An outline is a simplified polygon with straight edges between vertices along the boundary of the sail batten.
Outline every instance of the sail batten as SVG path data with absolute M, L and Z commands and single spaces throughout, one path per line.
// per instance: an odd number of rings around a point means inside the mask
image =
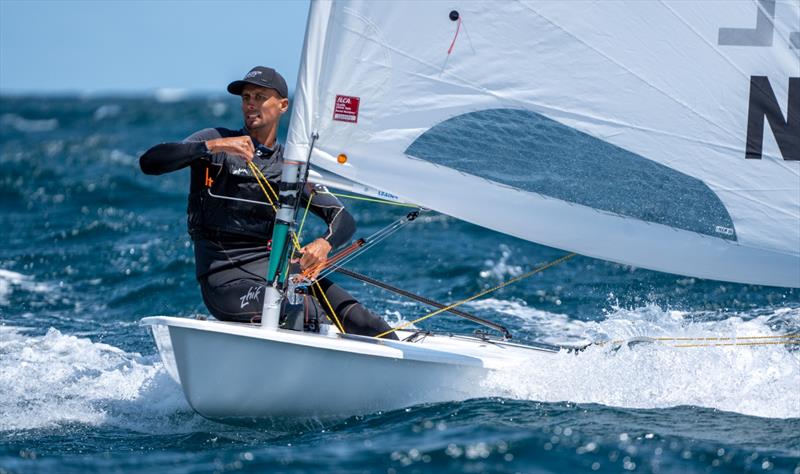
M 800 109 L 800 52 L 791 41 L 791 24 L 800 24 L 800 4 L 777 2 L 770 25 L 771 44 L 748 44 L 768 37 L 762 30 L 750 35 L 758 2 L 724 1 L 601 1 L 567 2 L 546 0 L 534 2 L 313 2 L 286 155 L 304 159 L 312 131 L 320 132 L 314 163 L 332 173 L 469 222 L 535 242 L 625 264 L 703 278 L 781 286 L 800 286 L 800 139 L 792 139 L 792 127 L 800 127 L 800 116 L 788 112 Z M 350 158 L 344 166 L 334 160 L 342 152 Z

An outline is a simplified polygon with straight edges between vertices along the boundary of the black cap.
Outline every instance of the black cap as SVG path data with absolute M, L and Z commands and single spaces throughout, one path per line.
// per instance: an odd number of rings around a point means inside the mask
M 228 92 L 235 95 L 241 95 L 243 89 L 246 84 L 252 84 L 258 86 L 272 89 L 278 92 L 281 97 L 288 98 L 288 88 L 284 79 L 278 72 L 271 68 L 260 66 L 256 66 L 247 73 L 245 77 L 241 80 L 234 81 L 229 84 L 227 88 Z

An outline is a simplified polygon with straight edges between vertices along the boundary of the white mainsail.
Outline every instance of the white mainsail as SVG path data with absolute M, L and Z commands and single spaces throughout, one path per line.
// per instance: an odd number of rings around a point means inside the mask
M 312 3 L 286 153 L 287 158 L 305 160 L 313 131 L 320 133 L 312 155 L 313 164 L 341 176 L 437 211 L 524 239 L 602 259 L 667 272 L 712 279 L 800 288 L 800 1 L 552 1 L 525 2 L 389 2 L 353 1 Z M 336 161 L 339 154 L 348 156 L 345 165 Z

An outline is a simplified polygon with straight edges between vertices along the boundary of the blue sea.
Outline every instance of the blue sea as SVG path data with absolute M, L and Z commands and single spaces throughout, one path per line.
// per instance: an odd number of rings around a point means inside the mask
M 208 421 L 193 412 L 162 364 L 153 341 L 138 320 L 151 315 L 207 315 L 195 281 L 191 243 L 185 229 L 188 170 L 153 178 L 138 171 L 138 155 L 155 143 L 178 140 L 207 126 L 241 126 L 236 97 L 159 94 L 133 97 L 0 97 L 0 473 L 171 472 L 309 472 L 364 473 L 438 472 L 502 473 L 641 472 L 674 473 L 800 472 L 800 349 L 788 345 L 677 347 L 667 344 L 639 344 L 614 351 L 605 346 L 554 356 L 551 367 L 532 365 L 490 375 L 483 383 L 493 397 L 413 406 L 338 420 L 269 421 L 247 428 Z M 507 325 L 517 340 L 572 344 L 636 337 L 706 337 L 773 336 L 800 332 L 800 291 L 715 282 L 653 272 L 582 257 L 577 257 L 465 306 L 465 310 Z M 520 241 L 430 211 L 349 265 L 352 269 L 445 303 L 463 299 L 563 255 L 563 251 Z M 362 301 L 393 324 L 426 314 L 427 307 L 338 275 L 334 277 Z M 356 201 L 345 201 L 359 223 L 358 236 L 366 236 L 405 214 L 403 209 Z M 418 324 L 422 328 L 471 333 L 475 325 L 444 314 Z M 324 228 L 318 223 L 306 230 L 307 239 Z

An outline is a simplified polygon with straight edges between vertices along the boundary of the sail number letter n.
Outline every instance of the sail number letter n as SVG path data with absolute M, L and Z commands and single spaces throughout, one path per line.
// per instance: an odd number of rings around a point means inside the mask
M 357 123 L 360 101 L 359 97 L 346 96 L 337 94 L 334 106 L 333 120 L 342 121 L 352 123 Z

